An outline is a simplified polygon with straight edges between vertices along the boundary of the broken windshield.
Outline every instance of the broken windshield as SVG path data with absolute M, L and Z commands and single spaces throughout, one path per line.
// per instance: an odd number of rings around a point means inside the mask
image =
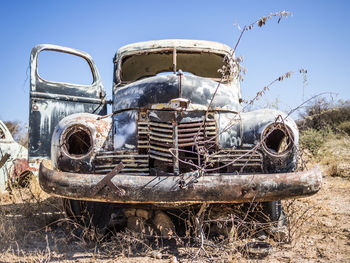
M 224 60 L 225 55 L 211 52 L 197 52 L 171 49 L 154 52 L 144 52 L 140 54 L 123 57 L 120 75 L 122 82 L 131 82 L 147 77 L 156 75 L 163 72 L 173 72 L 180 69 L 184 72 L 191 73 L 198 76 L 220 80 L 222 74 L 217 70 L 228 64 Z

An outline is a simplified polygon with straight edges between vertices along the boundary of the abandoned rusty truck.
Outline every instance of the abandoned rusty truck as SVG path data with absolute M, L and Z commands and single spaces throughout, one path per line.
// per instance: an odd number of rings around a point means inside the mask
M 246 112 L 241 104 L 241 92 L 233 50 L 228 46 L 217 42 L 188 40 L 162 40 L 130 44 L 119 49 L 114 58 L 113 85 L 113 100 L 107 100 L 97 67 L 89 55 L 78 50 L 54 45 L 39 45 L 33 48 L 31 56 L 29 160 L 51 160 L 41 163 L 39 173 L 40 185 L 44 191 L 63 198 L 70 214 L 81 215 L 87 208 L 97 222 L 108 223 L 113 209 L 124 206 L 163 209 L 207 203 L 234 203 L 261 202 L 267 205 L 272 217 L 281 213 L 280 200 L 312 195 L 321 188 L 321 172 L 317 168 L 307 171 L 297 172 L 298 129 L 294 121 L 284 113 L 276 110 L 264 109 Z M 92 82 L 89 86 L 47 80 L 38 75 L 38 55 L 44 51 L 65 53 L 86 61 L 92 74 Z M 107 114 L 107 104 L 112 104 L 112 112 Z

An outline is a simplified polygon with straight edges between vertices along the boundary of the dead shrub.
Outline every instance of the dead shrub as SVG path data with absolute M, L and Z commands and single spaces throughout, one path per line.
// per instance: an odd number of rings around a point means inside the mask
M 62 213 L 56 198 L 50 197 L 40 189 L 37 179 L 34 176 L 30 178 L 29 186 L 25 188 L 17 187 L 10 184 L 8 192 L 0 196 L 0 253 L 11 248 L 11 247 L 18 246 L 36 237 L 41 236 L 42 231 L 49 225 L 61 217 Z
M 12 135 L 15 141 L 28 148 L 28 129 L 25 124 L 19 121 L 4 121 L 4 123 L 7 127 Z
M 288 243 L 294 246 L 298 241 L 305 233 L 305 225 L 312 224 L 311 220 L 315 218 L 315 215 L 320 211 L 321 207 L 311 204 L 307 199 L 299 200 L 293 199 L 295 200 L 287 200 L 283 202 L 284 210 L 287 223 L 287 230 L 288 238 L 287 236 Z
M 350 136 L 350 121 L 343 121 L 345 122 L 341 122 L 337 127 L 340 131 L 342 131 L 348 135 Z
M 327 175 L 335 177 L 340 176 L 341 176 L 341 170 L 339 168 L 339 163 L 334 161 L 328 165 L 327 170 Z
M 328 100 L 324 98 L 319 99 L 315 100 L 308 104 L 305 109 L 300 115 L 301 118 L 298 122 L 299 129 L 304 130 L 310 129 L 322 130 L 329 127 L 334 131 L 336 131 L 336 127 L 341 123 L 345 122 L 350 121 L 350 101 L 336 101 Z

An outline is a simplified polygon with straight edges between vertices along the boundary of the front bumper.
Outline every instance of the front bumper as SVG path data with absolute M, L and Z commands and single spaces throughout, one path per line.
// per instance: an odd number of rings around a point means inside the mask
M 268 174 L 230 174 L 203 176 L 199 177 L 197 173 L 189 173 L 182 176 L 135 176 L 116 174 L 110 181 L 122 191 L 117 191 L 111 188 L 107 185 L 96 192 L 91 190 L 106 176 L 97 174 L 81 174 L 55 171 L 47 168 L 41 163 L 39 174 L 39 181 L 42 188 L 45 192 L 66 198 L 93 201 L 136 204 L 149 204 L 169 206 L 175 206 L 185 204 L 208 203 L 241 203 L 253 201 L 269 201 L 309 196 L 318 192 L 321 187 L 322 177 L 320 169 L 317 167 L 311 170 L 301 172 Z

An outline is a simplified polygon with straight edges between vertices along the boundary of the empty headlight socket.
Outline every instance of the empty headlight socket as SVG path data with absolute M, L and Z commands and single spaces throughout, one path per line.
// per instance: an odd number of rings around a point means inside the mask
M 83 157 L 87 155 L 91 152 L 93 144 L 91 133 L 90 129 L 87 127 L 82 125 L 76 124 L 78 125 L 73 125 L 67 128 L 63 134 L 62 137 L 63 141 L 62 139 L 63 144 L 62 146 L 63 150 L 67 156 L 74 158 L 79 158 Z
M 263 148 L 267 153 L 273 156 L 282 156 L 287 153 L 291 150 L 294 144 L 294 139 L 293 134 L 290 128 L 283 123 L 272 123 L 265 129 L 261 136 Z

